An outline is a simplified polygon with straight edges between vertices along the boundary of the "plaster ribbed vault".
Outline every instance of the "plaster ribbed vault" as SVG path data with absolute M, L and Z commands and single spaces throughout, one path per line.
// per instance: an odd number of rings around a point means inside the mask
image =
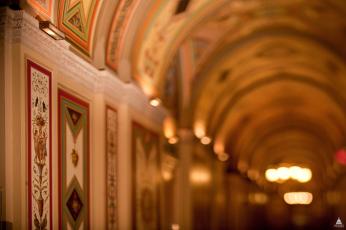
M 230 156 L 230 166 L 244 173 L 253 172 L 249 177 L 264 187 L 270 187 L 263 178 L 263 173 L 268 166 L 284 162 L 311 167 L 315 179 L 319 178 L 321 183 L 311 182 L 307 186 L 314 189 L 332 185 L 344 169 L 334 161 L 335 151 L 346 146 L 346 2 L 338 0 L 318 0 L 314 1 L 292 0 L 233 0 L 191 0 L 185 11 L 177 13 L 178 0 L 121 0 L 117 1 L 87 0 L 70 1 L 64 0 L 51 0 L 42 8 L 38 1 L 31 0 L 22 5 L 34 14 L 51 21 L 67 34 L 69 40 L 82 56 L 101 69 L 108 68 L 117 73 L 120 78 L 126 82 L 135 81 L 149 97 L 160 96 L 163 102 L 183 127 L 193 128 L 193 124 L 197 123 L 202 125 L 206 134 L 212 138 L 213 144 L 219 143 Z M 78 14 L 72 15 L 71 4 L 79 6 Z M 84 15 L 79 21 L 81 11 Z

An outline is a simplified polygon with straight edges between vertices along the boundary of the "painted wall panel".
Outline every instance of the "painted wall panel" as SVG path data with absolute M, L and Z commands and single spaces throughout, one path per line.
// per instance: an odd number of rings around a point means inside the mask
M 159 229 L 160 221 L 159 215 L 160 211 L 159 194 L 160 173 L 159 166 L 160 159 L 159 142 L 159 135 L 147 129 L 141 125 L 133 121 L 132 128 L 132 137 L 133 185 L 133 225 L 134 229 L 142 230 L 148 230 Z
M 117 193 L 118 195 L 117 188 L 117 159 L 118 137 L 118 127 L 117 123 L 118 117 L 116 110 L 109 106 L 106 106 L 106 167 L 106 213 L 107 229 L 117 229 L 118 223 L 117 225 L 118 212 Z
M 28 229 L 52 229 L 52 143 L 51 139 L 52 135 L 51 98 L 51 80 L 52 76 L 51 72 L 30 60 L 26 60 L 26 65 L 27 70 L 28 102 L 28 185 Z
M 89 229 L 90 222 L 89 213 L 89 126 L 89 104 L 82 100 L 60 89 L 58 91 L 58 118 L 59 158 L 59 229 Z

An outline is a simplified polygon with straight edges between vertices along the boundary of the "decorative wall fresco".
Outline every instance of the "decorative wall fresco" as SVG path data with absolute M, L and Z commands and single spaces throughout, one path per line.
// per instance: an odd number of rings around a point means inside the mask
M 34 8 L 37 13 L 44 17 L 48 19 L 51 19 L 52 17 L 52 8 L 54 4 L 54 1 L 52 0 L 27 0 L 27 2 L 30 6 Z
M 59 5 L 58 26 L 60 30 L 64 32 L 71 41 L 85 53 L 89 56 L 91 51 L 91 46 L 92 34 L 95 23 L 96 16 L 100 5 L 102 0 L 60 0 Z
M 89 229 L 89 142 L 89 104 L 60 89 L 58 90 L 58 114 L 59 122 L 58 126 L 59 148 L 59 229 Z
M 26 65 L 27 71 L 28 97 L 28 189 L 28 215 L 28 225 L 29 229 L 52 229 L 52 155 L 51 132 L 52 128 L 51 119 L 51 79 L 52 75 L 50 71 L 27 59 Z
M 160 157 L 159 144 L 159 138 L 158 134 L 148 130 L 136 122 L 133 122 L 132 127 L 132 143 L 133 179 L 133 228 L 139 230 L 143 229 L 148 230 L 159 229 L 159 215 L 160 211 L 159 198 L 160 169 L 159 168 Z
M 106 213 L 107 229 L 117 229 L 117 216 L 118 212 L 117 210 L 118 206 L 117 201 L 117 149 L 118 145 L 117 143 L 118 139 L 117 124 L 117 112 L 111 107 L 107 106 L 106 109 L 106 184 Z

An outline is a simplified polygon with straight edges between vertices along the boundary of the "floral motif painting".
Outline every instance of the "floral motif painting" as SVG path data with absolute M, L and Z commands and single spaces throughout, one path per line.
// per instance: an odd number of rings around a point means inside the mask
M 52 168 L 51 164 L 52 158 L 51 131 L 51 79 L 52 75 L 51 72 L 30 60 L 26 60 L 27 73 L 28 99 L 28 204 L 29 212 L 28 221 L 29 229 L 52 229 Z
M 59 163 L 59 229 L 89 229 L 89 155 L 89 104 L 82 100 L 60 89 L 58 91 L 58 119 L 59 157 L 58 155 Z
M 159 195 L 160 174 L 159 165 L 160 160 L 159 141 L 159 135 L 145 128 L 141 125 L 133 121 L 132 128 L 132 145 L 133 177 L 133 228 L 140 230 L 152 230 L 159 229 L 159 212 L 160 214 Z
M 118 148 L 117 141 L 117 135 L 118 137 L 117 128 L 117 113 L 111 106 L 106 106 L 106 209 L 107 229 L 112 230 L 117 229 L 117 210 L 118 206 L 117 201 L 117 146 Z

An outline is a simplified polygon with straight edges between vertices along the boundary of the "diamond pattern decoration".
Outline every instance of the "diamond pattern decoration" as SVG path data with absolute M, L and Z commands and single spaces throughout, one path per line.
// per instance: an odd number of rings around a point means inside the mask
M 68 112 L 74 125 L 78 125 L 77 124 L 79 121 L 82 115 L 82 114 L 70 108 L 66 108 L 68 109 Z
M 67 207 L 70 213 L 74 220 L 75 221 L 76 221 L 80 214 L 83 206 L 83 204 L 79 196 L 78 192 L 74 189 L 73 190 L 66 204 Z

